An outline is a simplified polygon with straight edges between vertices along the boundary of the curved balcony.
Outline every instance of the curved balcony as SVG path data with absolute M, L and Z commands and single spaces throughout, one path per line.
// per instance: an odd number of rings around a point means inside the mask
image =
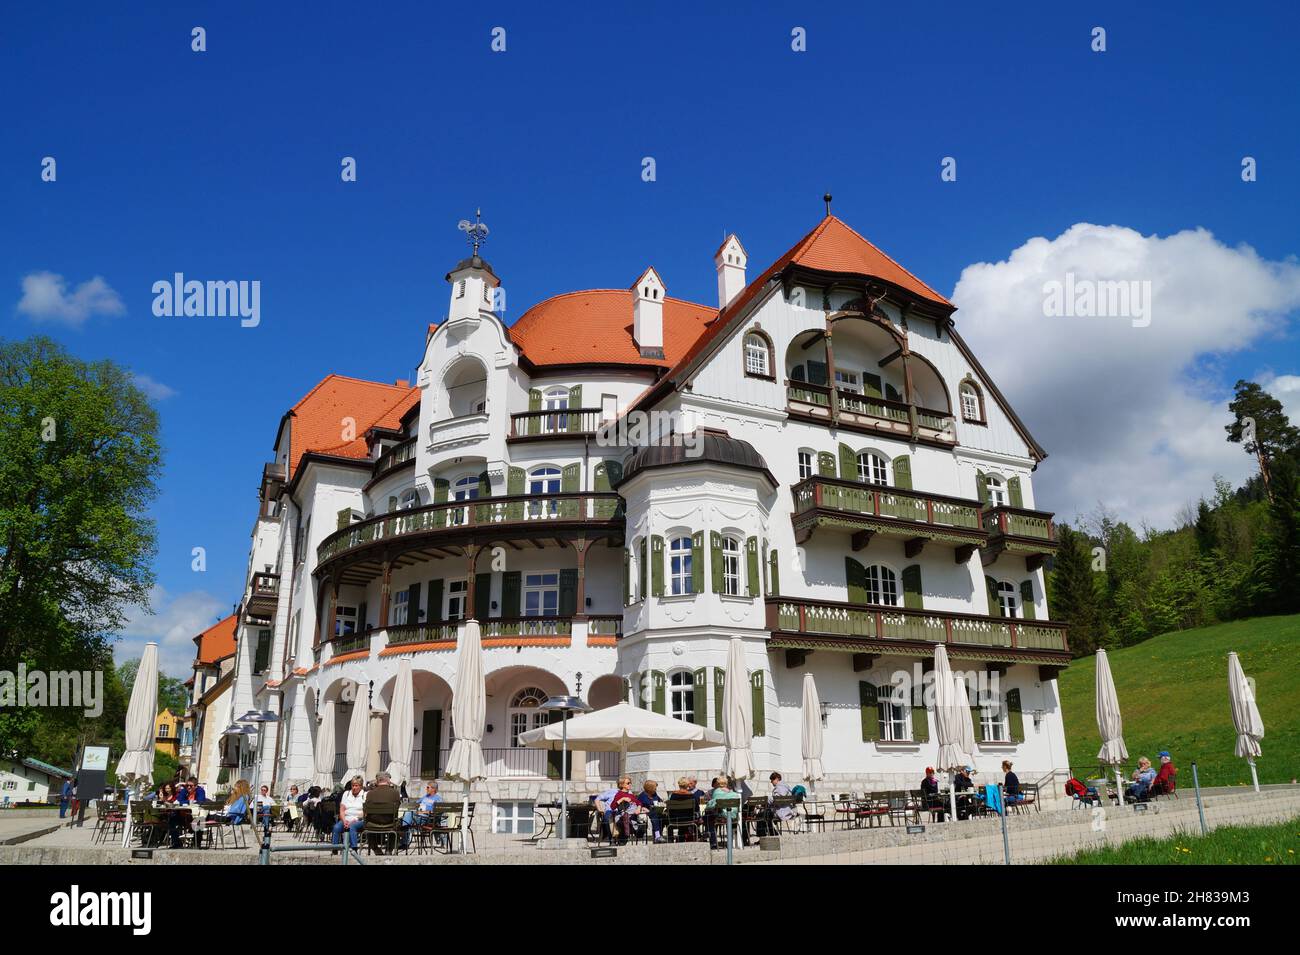
M 325 662 L 363 652 L 368 655 L 376 649 L 381 657 L 424 651 L 452 651 L 456 649 L 463 621 L 440 622 L 398 625 L 372 629 L 362 634 L 346 634 L 327 642 L 330 652 Z M 575 634 L 582 636 L 582 617 L 566 616 L 540 616 L 536 617 L 493 617 L 480 622 L 483 648 L 537 646 L 569 646 Z M 586 646 L 614 646 L 621 637 L 622 615 L 587 615 L 585 624 Z
M 474 445 L 487 440 L 490 434 L 489 415 L 486 411 L 470 413 L 440 421 L 433 422 L 429 427 L 429 451 L 436 452 L 455 447 L 465 447 Z
M 1004 553 L 1023 556 L 1030 571 L 1038 569 L 1049 555 L 1055 554 L 1059 548 L 1051 513 L 1035 511 L 1008 506 L 998 506 L 984 509 L 982 516 L 983 524 L 989 535 L 989 546 L 982 553 L 984 563 L 991 563 Z

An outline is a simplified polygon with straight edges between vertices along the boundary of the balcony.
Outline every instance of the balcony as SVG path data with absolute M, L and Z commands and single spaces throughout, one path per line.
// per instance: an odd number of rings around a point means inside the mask
M 401 466 L 415 460 L 417 451 L 417 439 L 412 437 L 394 445 L 387 449 L 375 459 L 372 474 L 372 480 L 377 480 Z
M 484 411 L 462 415 L 431 424 L 429 428 L 429 451 L 434 452 L 456 447 L 467 447 L 487 440 L 490 434 L 488 413 Z
M 834 423 L 853 430 L 887 434 L 908 441 L 915 435 L 918 439 L 948 447 L 956 443 L 953 416 L 948 412 L 912 406 L 904 402 L 867 396 L 811 383 L 787 380 L 787 410 L 791 416 L 822 423 Z
M 509 440 L 516 441 L 571 437 L 594 436 L 601 421 L 601 409 L 581 408 L 576 409 L 531 411 L 512 414 Z
M 989 545 L 981 554 L 985 564 L 991 563 L 1004 553 L 1024 556 L 1028 571 L 1037 570 L 1048 556 L 1055 554 L 1059 547 L 1051 514 L 1007 506 L 985 508 L 982 515 L 983 525 L 989 535 Z
M 954 548 L 956 563 L 964 563 L 976 549 L 987 544 L 988 536 L 981 519 L 980 504 L 975 501 L 909 490 L 816 476 L 793 485 L 794 511 L 792 517 L 797 543 L 805 543 L 819 527 L 851 532 L 853 551 L 862 550 L 874 535 L 905 541 L 905 553 L 909 558 L 918 555 L 927 543 Z
M 1009 662 L 1037 662 L 1047 666 L 1064 666 L 1070 659 L 1065 623 L 984 616 L 952 612 L 908 609 L 898 607 L 809 600 L 789 597 L 772 597 L 766 599 L 767 627 L 773 632 L 769 647 L 787 649 L 787 665 L 800 665 L 805 654 L 818 648 L 873 656 L 883 653 L 932 653 L 934 644 L 944 644 L 954 658 Z M 870 660 L 854 660 L 856 669 L 870 668 Z
M 391 625 L 385 628 L 374 628 L 362 634 L 346 634 L 329 641 L 330 659 L 378 647 L 380 656 L 389 656 L 419 650 L 452 650 L 456 648 L 463 621 L 446 621 L 430 623 Z M 571 644 L 576 622 L 583 618 L 567 616 L 547 616 L 543 617 L 493 617 L 481 622 L 481 637 L 483 648 L 537 646 L 567 646 Z M 613 645 L 621 636 L 622 615 L 600 615 L 586 618 L 587 646 Z
M 318 547 L 317 572 L 330 560 L 382 550 L 389 542 L 401 542 L 413 550 L 421 546 L 462 545 L 478 539 L 528 539 L 537 542 L 548 538 L 561 539 L 580 533 L 621 533 L 624 520 L 622 498 L 613 492 L 574 492 L 479 499 L 473 502 L 448 502 L 387 514 L 353 524 L 329 535 Z
M 280 578 L 279 574 L 263 573 L 254 573 L 252 579 L 250 593 L 246 606 L 247 613 L 253 617 L 268 619 L 274 616 L 278 601 Z

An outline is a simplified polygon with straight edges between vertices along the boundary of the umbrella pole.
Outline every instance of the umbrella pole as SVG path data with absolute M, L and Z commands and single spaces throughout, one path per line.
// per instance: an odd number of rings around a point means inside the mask
M 1248 760 L 1252 778 L 1253 787 L 1256 794 L 1260 793 L 1256 766 L 1254 758 L 1250 757 Z
M 562 712 L 562 769 L 560 811 L 560 836 L 561 846 L 567 845 L 567 786 L 569 769 L 568 764 L 567 737 L 567 726 L 568 710 Z
M 132 791 L 128 789 L 126 795 L 126 802 L 127 802 L 124 825 L 122 847 L 125 848 L 129 845 L 129 837 L 131 825 L 132 797 Z
M 464 782 L 461 823 L 462 849 L 461 854 L 467 854 L 468 819 L 470 788 L 470 782 L 467 778 Z
M 950 770 L 949 773 L 950 805 L 951 815 L 949 821 L 954 823 L 957 820 L 955 780 L 955 773 Z
M 1117 796 L 1118 802 L 1121 807 L 1124 805 L 1124 790 L 1123 781 L 1121 775 L 1121 771 L 1117 763 L 1115 768 L 1117 784 Z

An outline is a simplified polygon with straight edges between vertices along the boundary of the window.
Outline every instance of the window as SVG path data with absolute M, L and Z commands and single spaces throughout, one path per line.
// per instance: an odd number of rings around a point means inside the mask
M 459 621 L 465 618 L 468 581 L 463 579 L 450 581 L 447 586 L 445 619 L 449 621 Z
M 295 659 L 297 654 L 299 633 L 301 622 L 301 609 L 295 612 L 291 620 L 288 639 L 288 650 L 287 655 L 289 659 Z
M 981 740 L 986 741 L 1010 741 L 1010 736 L 1007 715 L 1007 708 L 1004 702 L 999 702 L 980 708 L 980 724 Z
M 543 409 L 547 411 L 562 411 L 569 408 L 569 390 L 562 387 L 555 387 L 546 391 L 543 396 Z M 543 433 L 561 433 L 568 430 L 568 414 L 546 414 L 542 420 L 542 427 Z
M 399 510 L 408 510 L 416 508 L 419 504 L 419 492 L 414 488 L 410 488 L 401 495 L 399 506 Z
M 559 494 L 561 487 L 561 474 L 558 468 L 550 467 L 539 467 L 530 474 L 528 490 L 529 495 L 542 495 Z M 530 502 L 528 513 L 529 518 L 545 518 L 554 517 L 558 512 L 558 502 L 554 500 Z
M 334 636 L 339 637 L 357 632 L 357 606 L 338 605 L 335 609 L 336 615 Z
M 801 449 L 798 453 L 798 473 L 800 481 L 810 478 L 814 475 L 814 456 L 811 451 Z
M 670 715 L 675 718 L 691 724 L 694 720 L 695 709 L 693 676 L 690 671 L 680 670 L 670 674 Z
M 871 604 L 891 606 L 897 606 L 899 596 L 896 574 L 889 568 L 882 565 L 873 565 L 866 568 L 866 582 L 867 602 Z
M 535 804 L 530 801 L 493 802 L 493 832 L 520 835 L 530 835 L 534 833 L 535 819 Z
M 1014 618 L 1021 616 L 1020 611 L 1019 596 L 1016 588 L 1013 584 L 1006 582 L 997 582 L 997 595 L 1003 617 Z
M 252 673 L 257 674 L 265 672 L 269 667 L 272 638 L 271 629 L 258 629 L 256 639 Z
M 616 395 L 610 394 L 602 394 L 601 399 L 601 421 L 612 421 L 617 417 L 618 407 L 618 399 Z
M 685 536 L 672 539 L 669 545 L 670 595 L 688 595 L 693 593 L 692 570 L 692 542 L 690 537 Z
M 453 500 L 458 501 L 469 501 L 478 500 L 480 485 L 478 476 L 467 476 L 456 481 L 453 490 Z M 468 520 L 468 508 L 458 508 L 452 510 L 449 516 L 451 524 L 455 526 L 466 524 Z
M 856 394 L 860 394 L 861 392 L 858 373 L 839 369 L 836 369 L 835 374 L 836 386 L 839 391 Z
M 771 363 L 769 343 L 762 335 L 752 333 L 747 335 L 744 340 L 744 361 L 746 374 L 763 377 L 771 377 Z
M 874 452 L 867 451 L 858 455 L 857 462 L 858 480 L 865 483 L 887 486 L 889 482 L 888 461 L 882 456 Z
M 164 722 L 158 725 L 158 738 L 167 738 L 169 735 L 170 726 Z
M 509 710 L 510 730 L 510 744 L 512 748 L 520 748 L 519 735 L 530 730 L 542 727 L 547 724 L 547 713 L 539 709 L 548 697 L 542 690 L 536 687 L 525 687 L 517 692 L 512 699 Z
M 396 626 L 408 624 L 409 614 L 409 600 L 410 594 L 409 590 L 403 589 L 393 595 L 393 604 L 390 624 Z
M 739 596 L 743 595 L 741 580 L 741 544 L 738 538 L 730 537 L 723 537 L 722 544 L 723 595 Z
M 538 574 L 528 574 L 525 578 L 524 607 L 524 617 L 552 617 L 558 614 L 559 588 L 559 573 L 540 573 Z
M 463 298 L 465 294 L 466 284 L 465 280 L 462 279 L 457 282 L 457 291 L 456 298 L 459 299 Z
M 997 507 L 1006 505 L 1008 501 L 1005 483 L 1001 477 L 991 474 L 986 476 L 986 483 L 990 505 Z
M 976 421 L 980 420 L 979 407 L 979 398 L 971 384 L 962 384 L 960 388 L 960 398 L 962 414 L 965 420 Z
M 906 696 L 899 687 L 885 686 L 880 691 L 877 705 L 881 741 L 905 741 L 911 738 L 909 723 L 909 708 L 906 704 Z

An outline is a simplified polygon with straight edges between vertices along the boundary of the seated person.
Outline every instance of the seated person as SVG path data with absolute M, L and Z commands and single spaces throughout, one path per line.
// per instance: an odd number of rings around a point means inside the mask
M 770 774 L 769 780 L 772 786 L 768 797 L 769 807 L 776 797 L 790 796 L 794 795 L 793 790 L 783 782 L 783 776 L 775 771 Z M 787 805 L 770 810 L 779 821 L 786 821 L 792 819 L 795 815 L 795 807 Z
M 958 819 L 968 818 L 976 801 L 974 795 L 970 793 L 973 788 L 972 772 L 973 768 L 966 765 L 956 772 L 953 784 L 954 789 L 957 794 Z
M 710 797 L 712 792 L 712 787 L 707 791 L 699 787 L 697 777 L 693 776 L 686 776 L 686 784 L 696 797 L 697 802 L 707 801 Z
M 1098 800 L 1098 795 L 1095 789 L 1090 788 L 1072 775 L 1065 785 L 1065 791 L 1066 795 L 1087 805 L 1091 805 Z
M 298 785 L 291 785 L 288 793 L 286 797 L 284 809 L 281 819 L 287 830 L 293 831 L 300 817 L 296 817 L 291 810 L 292 806 L 294 811 L 299 811 L 301 799 Z
M 1134 781 L 1127 789 L 1127 797 L 1133 800 L 1141 800 L 1146 798 L 1149 789 L 1157 775 L 1148 757 L 1142 756 L 1138 762 L 1138 767 L 1134 772 L 1132 777 Z
M 274 806 L 274 802 L 269 792 L 269 786 L 263 784 L 256 799 L 258 810 L 258 822 L 259 826 L 269 820 Z
M 611 835 L 617 834 L 620 843 L 625 842 L 632 833 L 632 822 L 634 817 L 642 813 L 643 809 L 632 789 L 631 778 L 625 775 L 619 779 L 619 786 L 609 804 L 611 827 Z
M 196 777 L 191 776 L 184 787 L 179 788 L 177 794 L 177 803 L 184 805 L 190 805 L 207 801 L 206 793 L 203 787 L 199 785 Z
M 738 804 L 737 793 L 728 787 L 726 777 L 718 776 L 712 780 L 713 789 L 709 799 L 705 806 L 705 819 L 711 849 L 717 849 L 717 831 L 719 826 L 726 830 L 726 820 L 721 814 L 719 800 L 723 800 L 723 807 L 728 808 L 734 807 Z
M 1172 759 L 1168 751 L 1161 751 L 1158 755 L 1160 762 L 1160 768 L 1152 782 L 1149 791 L 1149 795 L 1167 795 L 1176 791 L 1176 777 L 1177 771 L 1173 764 Z
M 358 845 L 358 835 L 364 827 L 365 797 L 362 791 L 364 780 L 358 775 L 351 780 L 349 788 L 338 800 L 339 814 L 332 831 L 332 845 L 341 847 L 343 831 L 347 831 L 349 838 L 349 847 L 354 851 Z
M 1004 760 L 1001 765 L 1005 775 L 1003 788 L 1005 801 L 1009 804 L 1022 802 L 1024 797 L 1020 793 L 1018 777 L 1012 770 L 1013 764 L 1008 760 Z
M 946 806 L 940 796 L 939 789 L 939 781 L 933 767 L 926 767 L 925 776 L 920 785 L 923 805 L 942 821 L 945 814 Z
M 636 797 L 639 804 L 649 815 L 653 831 L 653 837 L 656 844 L 664 841 L 662 830 L 664 818 L 662 814 L 651 812 L 655 804 L 664 805 L 664 800 L 657 792 L 657 782 L 653 780 L 646 780 L 643 784 L 642 792 Z
M 401 848 L 406 848 L 409 844 L 410 836 L 409 831 L 400 826 L 399 815 L 401 797 L 399 788 L 392 783 L 391 776 L 387 771 L 381 771 L 376 775 L 374 785 L 366 794 L 363 809 L 364 818 L 373 818 L 377 826 L 384 820 L 390 819 L 399 824 Z

